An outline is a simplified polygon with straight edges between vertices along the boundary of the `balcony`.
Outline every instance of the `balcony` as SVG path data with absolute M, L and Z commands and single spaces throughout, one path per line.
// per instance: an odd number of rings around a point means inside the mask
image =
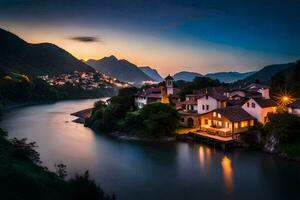
M 207 125 L 202 125 L 200 129 L 200 131 L 203 131 L 207 133 L 207 134 L 214 135 L 222 137 L 232 137 L 232 132 L 230 128 L 220 127 L 214 127 Z

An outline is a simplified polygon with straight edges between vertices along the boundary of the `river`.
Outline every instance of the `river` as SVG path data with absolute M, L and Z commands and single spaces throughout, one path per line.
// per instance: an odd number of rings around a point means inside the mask
M 115 192 L 118 200 L 168 200 L 221 199 L 240 199 L 244 200 L 271 199 L 295 199 L 299 193 L 300 179 L 300 166 L 299 162 L 284 160 L 268 154 L 241 149 L 237 149 L 226 152 L 202 144 L 181 142 L 169 144 L 143 143 L 120 140 L 97 134 L 79 124 L 71 122 L 74 118 L 70 113 L 83 109 L 91 107 L 95 99 L 88 100 L 65 101 L 52 104 L 25 107 L 12 110 L 3 116 L 1 127 L 8 132 L 9 137 L 27 138 L 31 141 L 36 141 L 43 165 L 53 171 L 55 163 L 63 163 L 67 165 L 68 173 L 72 175 L 77 172 L 82 172 L 88 169 L 93 177 L 107 193 Z

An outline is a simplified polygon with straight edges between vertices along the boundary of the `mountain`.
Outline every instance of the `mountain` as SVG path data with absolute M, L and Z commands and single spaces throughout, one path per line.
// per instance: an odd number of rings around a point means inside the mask
M 9 32 L 0 28 L 0 68 L 5 71 L 12 72 L 23 73 L 33 75 L 57 74 L 66 73 L 70 73 L 74 71 L 94 71 L 94 69 L 81 61 L 77 59 L 69 53 L 63 49 L 55 45 L 50 43 L 46 43 L 34 44 L 28 43 L 12 33 Z
M 237 84 L 245 84 L 252 83 L 258 80 L 261 83 L 265 84 L 269 84 L 272 77 L 279 72 L 280 72 L 288 68 L 293 66 L 296 63 L 288 63 L 284 64 L 279 64 L 269 65 L 264 67 L 260 70 L 251 75 L 246 78 L 242 80 L 237 82 Z
M 163 81 L 163 79 L 159 73 L 157 72 L 158 71 L 148 66 L 143 66 L 145 67 L 139 67 L 143 72 L 155 81 L 159 82 Z
M 122 59 L 118 59 L 114 56 L 112 55 L 108 57 L 105 57 L 99 60 L 95 60 L 91 59 L 86 62 L 89 65 L 93 67 L 98 71 L 99 71 L 105 74 L 116 78 L 122 81 L 132 82 L 139 83 L 143 81 L 150 80 L 154 80 L 147 75 L 139 68 L 134 64 L 131 63 L 126 60 Z
M 194 78 L 198 76 L 201 77 L 204 75 L 198 73 L 185 71 L 180 71 L 182 72 L 179 72 L 173 75 L 173 77 L 175 81 L 180 80 L 189 81 L 193 81 Z
M 255 73 L 256 72 L 248 72 L 244 73 L 234 72 L 219 72 L 215 73 L 211 73 L 204 75 L 212 79 L 217 79 L 221 82 L 230 83 L 235 81 L 244 79 Z

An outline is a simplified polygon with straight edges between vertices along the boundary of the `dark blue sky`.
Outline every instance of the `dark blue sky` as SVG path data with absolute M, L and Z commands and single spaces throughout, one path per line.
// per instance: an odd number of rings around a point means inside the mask
M 82 0 L 39 1 L 35 0 L 0 0 L 0 25 L 24 37 L 29 41 L 40 42 L 41 39 L 30 37 L 30 35 L 43 34 L 52 41 L 57 43 L 68 50 L 79 58 L 100 57 L 110 53 L 133 61 L 141 65 L 151 65 L 160 69 L 165 73 L 172 67 L 177 70 L 181 68 L 200 72 L 217 71 L 222 69 L 226 71 L 237 70 L 247 71 L 261 67 L 261 65 L 291 61 L 300 58 L 300 0 L 254 0 L 250 1 L 234 0 L 223 1 L 219 0 L 186 1 L 162 1 L 158 0 L 144 1 L 130 0 L 132 1 L 112 0 L 108 1 Z M 83 49 L 81 53 L 71 48 L 67 41 L 65 43 L 60 40 L 57 32 L 61 32 L 61 39 L 67 40 L 66 36 L 75 37 L 98 37 L 97 41 L 103 41 L 106 45 L 101 45 L 85 44 L 86 48 L 95 49 L 98 53 L 89 53 Z M 119 48 L 116 40 L 121 44 Z M 168 62 L 172 58 L 176 61 Z M 121 51 L 132 52 L 130 54 Z M 54 35 L 52 40 L 50 34 Z

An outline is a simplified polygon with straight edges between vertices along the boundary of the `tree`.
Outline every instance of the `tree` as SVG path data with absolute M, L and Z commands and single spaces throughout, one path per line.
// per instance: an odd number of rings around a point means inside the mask
M 35 163 L 37 164 L 41 164 L 42 163 L 40 160 L 40 154 L 34 149 L 38 147 L 36 144 L 36 142 L 31 142 L 27 143 L 27 138 L 20 139 L 14 138 L 11 141 L 12 144 L 14 148 L 14 156 L 21 159 L 30 160 Z
M 278 113 L 270 114 L 269 117 L 269 122 L 265 125 L 265 129 L 269 132 L 269 134 L 273 135 L 279 139 L 282 143 L 288 142 L 292 142 L 300 139 L 300 118 L 295 115 L 291 114 L 284 112 L 286 113 Z
M 85 171 L 84 174 L 76 174 L 74 178 L 70 179 L 69 182 L 73 192 L 73 196 L 72 199 L 75 200 L 81 200 L 85 199 L 90 200 L 111 200 L 115 199 L 115 194 L 111 197 L 105 194 L 103 190 L 101 189 L 99 185 L 96 184 L 94 180 L 90 179 L 89 171 Z
M 152 136 L 163 136 L 174 135 L 175 133 L 175 129 L 177 128 L 179 120 L 179 116 L 176 110 L 168 105 L 159 103 L 152 103 L 154 104 L 149 104 L 143 107 L 140 112 L 141 117 L 143 120 L 143 124 L 145 128 L 145 131 Z
M 67 176 L 67 169 L 66 171 L 67 166 L 62 163 L 58 164 L 55 163 L 55 166 L 54 164 L 56 175 L 63 179 Z

